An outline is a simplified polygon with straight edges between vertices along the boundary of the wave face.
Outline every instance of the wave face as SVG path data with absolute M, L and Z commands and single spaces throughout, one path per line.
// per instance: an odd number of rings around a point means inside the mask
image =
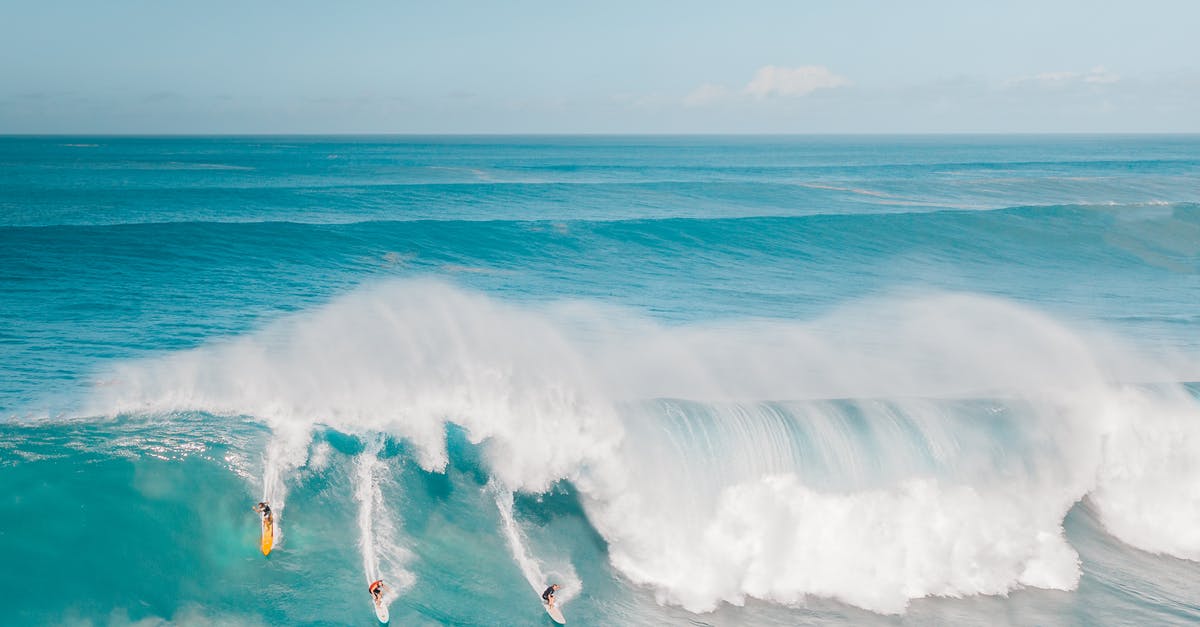
M 0 480 L 11 489 L 0 505 L 0 557 L 15 566 L 0 577 L 0 598 L 19 622 L 297 624 L 371 620 L 367 582 L 384 578 L 394 619 L 405 624 L 542 624 L 536 594 L 552 579 L 570 620 L 615 624 L 892 624 L 896 617 L 935 623 L 1163 623 L 1195 621 L 1200 502 L 1200 357 L 1195 309 L 1200 261 L 1199 146 L 1191 139 L 456 139 L 352 140 L 348 139 L 0 140 L 6 219 L 0 226 L 0 280 L 8 296 L 0 340 Z M 271 557 L 256 553 L 258 524 L 249 506 L 269 499 L 279 528 Z M 59 576 L 64 559 L 89 572 L 112 572 L 64 592 L 30 586 Z

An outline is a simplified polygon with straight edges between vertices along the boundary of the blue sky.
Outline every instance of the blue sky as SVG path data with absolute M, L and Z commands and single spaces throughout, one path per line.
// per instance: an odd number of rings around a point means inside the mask
M 224 2 L 0 0 L 0 133 L 739 133 L 902 132 L 1200 132 L 1200 1 L 1083 2 L 678 2 L 672 1 L 530 2 Z

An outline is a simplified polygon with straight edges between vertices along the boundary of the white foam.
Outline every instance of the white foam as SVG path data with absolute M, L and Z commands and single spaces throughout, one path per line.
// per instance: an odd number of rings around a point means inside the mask
M 927 480 L 910 480 L 892 489 L 844 493 L 820 493 L 804 486 L 795 475 L 774 475 L 724 488 L 707 518 L 692 519 L 693 511 L 668 511 L 637 502 L 616 516 L 604 510 L 602 526 L 622 539 L 611 547 L 613 563 L 636 582 L 653 585 L 661 602 L 674 603 L 696 612 L 713 610 L 722 601 L 742 606 L 748 596 L 794 605 L 802 602 L 806 594 L 826 596 L 881 613 L 901 612 L 914 597 L 1003 594 L 1020 585 L 1068 590 L 1076 586 L 1079 576 L 1077 555 L 1062 536 L 1061 520 L 1071 502 L 1058 494 L 1044 500 L 1017 487 L 1007 492 L 986 491 Z
M 1068 420 L 1051 409 L 1036 412 L 1026 403 L 987 404 L 993 410 L 973 420 L 941 414 L 973 408 L 929 401 L 860 402 L 709 406 L 709 413 L 662 430 L 630 418 L 628 436 L 620 451 L 626 479 L 602 492 L 587 490 L 585 504 L 597 529 L 609 540 L 612 563 L 633 580 L 654 587 L 659 600 L 700 612 L 714 609 L 720 601 L 741 605 L 748 595 L 787 604 L 800 604 L 807 593 L 830 597 L 881 613 L 902 612 L 911 598 L 1005 593 L 1021 585 L 1071 590 L 1079 579 L 1077 556 L 1063 538 L 1061 524 L 1068 509 L 1088 490 L 1094 453 L 1065 447 Z M 809 448 L 790 446 L 799 432 Z M 840 476 L 823 478 L 824 468 Z
M 1108 406 L 1110 428 L 1104 434 L 1102 444 L 1104 459 L 1097 472 L 1097 485 L 1090 495 L 1104 525 L 1113 535 L 1140 549 L 1200 561 L 1200 436 L 1200 416 L 1193 399 L 1179 388 L 1169 386 L 1150 390 L 1128 390 Z

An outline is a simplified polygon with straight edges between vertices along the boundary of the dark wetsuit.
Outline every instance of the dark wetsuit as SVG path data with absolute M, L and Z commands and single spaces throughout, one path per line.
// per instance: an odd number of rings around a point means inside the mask
M 543 592 L 542 597 L 544 602 L 548 604 L 550 596 L 552 596 L 555 592 L 554 586 L 550 586 Z

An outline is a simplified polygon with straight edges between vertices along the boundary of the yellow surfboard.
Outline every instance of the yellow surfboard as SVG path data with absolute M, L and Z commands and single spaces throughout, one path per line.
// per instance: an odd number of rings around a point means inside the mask
M 270 552 L 273 546 L 273 524 L 270 519 L 264 517 L 262 521 L 261 542 L 261 549 L 264 556 L 269 555 Z

